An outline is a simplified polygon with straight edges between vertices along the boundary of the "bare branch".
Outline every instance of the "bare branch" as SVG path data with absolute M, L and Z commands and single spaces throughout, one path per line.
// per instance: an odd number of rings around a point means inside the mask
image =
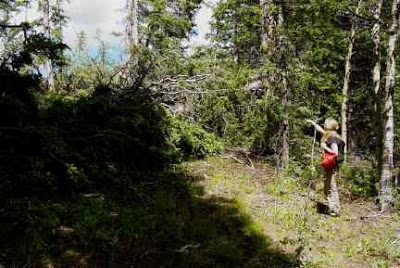
M 31 27 L 32 26 L 28 23 L 26 22 L 24 23 L 23 23 L 15 25 L 8 24 L 2 23 L 0 23 L 0 27 L 3 28 L 21 28 L 26 29 Z

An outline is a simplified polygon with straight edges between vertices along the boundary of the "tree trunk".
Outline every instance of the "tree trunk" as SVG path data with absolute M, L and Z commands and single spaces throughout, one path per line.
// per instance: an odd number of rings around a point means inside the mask
M 261 20 L 260 22 L 262 27 L 261 36 L 261 49 L 262 55 L 261 60 L 264 64 L 269 63 L 275 63 L 277 45 L 276 41 L 277 29 L 277 24 L 275 16 L 271 13 L 271 7 L 274 5 L 271 0 L 260 0 L 261 16 Z M 277 78 L 269 74 L 269 77 L 265 71 L 261 75 L 261 81 L 264 87 L 266 88 L 265 92 L 266 104 L 267 109 L 274 93 L 274 89 L 276 82 Z
M 138 0 L 128 0 L 128 8 L 129 12 L 127 22 L 127 45 L 131 47 L 135 47 L 136 48 L 139 44 L 139 9 Z M 138 62 L 138 56 L 136 51 L 131 51 L 130 56 L 130 58 L 134 66 L 137 66 Z
M 63 21 L 62 17 L 63 13 L 62 6 L 62 0 L 56 0 L 57 15 L 60 16 L 56 19 L 58 19 L 58 25 L 56 25 L 58 31 L 58 35 L 57 37 L 58 41 L 62 43 L 63 41 L 63 31 L 62 33 L 63 27 Z M 57 85 L 57 87 L 60 87 L 60 85 L 63 85 L 64 81 L 64 75 L 63 77 L 64 71 L 64 53 L 65 52 L 61 51 L 61 62 L 59 66 L 58 66 L 56 79 Z
M 278 39 L 278 43 L 279 57 L 277 61 L 277 65 L 278 69 L 281 73 L 282 99 L 281 98 L 282 104 L 282 157 L 281 159 L 283 167 L 286 167 L 289 163 L 289 152 L 290 148 L 289 141 L 289 116 L 288 111 L 289 91 L 287 77 L 287 70 L 286 47 L 286 37 L 284 31 L 284 20 L 283 5 L 282 1 L 279 2 L 278 25 L 279 34 Z
M 239 49 L 238 44 L 233 43 L 233 49 L 232 54 L 233 52 L 233 58 L 234 62 L 238 63 L 240 58 L 240 47 Z M 238 17 L 235 13 L 233 16 L 233 24 L 234 36 L 237 36 L 238 32 L 238 28 L 239 24 L 238 21 Z
M 382 121 L 382 113 L 381 96 L 382 94 L 380 86 L 381 84 L 381 27 L 379 22 L 381 14 L 382 6 L 382 0 L 375 0 L 373 11 L 373 17 L 375 20 L 372 30 L 372 37 L 374 44 L 373 56 L 374 58 L 374 65 L 372 73 L 374 96 L 375 125 L 377 126 L 375 130 L 375 135 L 377 141 L 375 147 L 375 153 L 378 164 L 377 173 L 377 177 L 381 176 L 380 172 L 381 172 L 382 161 L 381 157 L 383 144 L 381 143 L 383 139 L 382 134 L 383 130 Z
M 351 72 L 352 70 L 351 61 L 352 58 L 356 32 L 355 22 L 352 22 L 352 27 L 351 27 L 349 44 L 348 51 L 346 58 L 345 67 L 345 71 L 344 82 L 342 90 L 342 103 L 341 108 L 342 130 L 342 138 L 345 143 L 344 154 L 345 161 L 347 161 L 347 155 L 348 141 L 347 128 L 348 96 L 348 92 L 350 84 L 351 78 Z M 362 0 L 359 0 L 358 5 L 356 11 L 356 15 L 358 15 L 362 4 Z
M 372 31 L 372 35 L 374 44 L 374 57 L 373 80 L 373 85 L 375 94 L 378 95 L 380 91 L 381 75 L 381 65 L 380 60 L 381 62 L 381 32 L 379 20 L 380 20 L 382 5 L 382 0 L 375 0 L 375 5 L 373 13 L 373 16 L 375 20 Z
M 261 17 L 261 24 L 262 28 L 261 35 L 261 47 L 262 51 L 267 52 L 267 48 L 272 44 L 273 46 L 275 43 L 274 37 L 276 33 L 276 21 L 273 15 L 270 11 L 271 0 L 261 0 L 260 3 L 260 7 L 262 12 Z
M 51 25 L 50 4 L 50 0 L 44 0 L 43 3 L 43 16 L 44 34 L 46 38 L 50 39 L 51 37 Z M 48 88 L 50 91 L 54 90 L 54 77 L 51 59 L 47 56 L 45 60 L 45 66 L 48 77 L 47 80 L 47 84 Z
M 276 3 L 270 0 L 261 0 L 260 5 L 262 13 L 261 16 L 262 34 L 261 39 L 261 49 L 264 55 L 265 55 L 262 60 L 266 63 L 270 63 L 274 65 L 277 71 L 268 75 L 263 74 L 261 76 L 263 80 L 263 85 L 267 84 L 266 98 L 268 104 L 273 92 L 274 88 L 281 88 L 282 115 L 281 130 L 282 147 L 281 148 L 281 162 L 283 167 L 286 167 L 289 163 L 289 152 L 290 148 L 289 143 L 289 124 L 288 105 L 289 91 L 287 77 L 286 41 L 284 22 L 284 12 L 283 1 L 277 1 Z
M 389 31 L 388 52 L 388 56 L 386 64 L 386 74 L 384 114 L 383 150 L 382 155 L 382 169 L 380 181 L 380 198 L 381 212 L 387 212 L 391 210 L 393 206 L 392 188 L 392 184 L 394 163 L 393 159 L 394 145 L 394 116 L 393 97 L 395 86 L 396 62 L 396 49 L 399 32 L 399 12 L 400 0 L 394 0 L 392 7 L 392 22 Z

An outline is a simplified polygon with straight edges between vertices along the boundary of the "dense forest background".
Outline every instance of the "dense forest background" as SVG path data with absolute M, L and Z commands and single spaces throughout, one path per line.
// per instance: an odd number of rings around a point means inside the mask
M 353 200 L 364 200 L 375 207 L 376 213 L 397 212 L 399 207 L 399 178 L 396 160 L 399 156 L 399 112 L 397 57 L 400 11 L 400 1 L 366 0 L 303 0 L 291 1 L 269 0 L 222 0 L 214 6 L 209 45 L 189 50 L 185 41 L 193 35 L 194 19 L 202 0 L 127 0 L 125 8 L 124 58 L 117 60 L 108 54 L 105 40 L 99 37 L 96 55 L 88 52 L 85 32 L 79 32 L 75 49 L 64 44 L 63 31 L 69 20 L 64 11 L 65 0 L 0 0 L 0 211 L 0 267 L 315 267 L 300 258 L 302 249 L 288 254 L 272 249 L 258 232 L 246 229 L 249 221 L 228 199 L 200 199 L 203 188 L 196 183 L 199 179 L 182 167 L 182 163 L 217 155 L 226 156 L 254 170 L 254 163 L 264 163 L 274 170 L 277 181 L 292 181 L 300 189 L 307 189 L 309 181 L 319 177 L 319 137 L 306 119 L 314 120 L 322 125 L 325 118 L 332 117 L 340 121 L 342 136 L 346 143 L 346 160 L 341 169 L 342 189 Z M 38 8 L 40 19 L 33 21 L 21 21 L 25 8 Z M 391 261 L 400 257 L 390 255 Z

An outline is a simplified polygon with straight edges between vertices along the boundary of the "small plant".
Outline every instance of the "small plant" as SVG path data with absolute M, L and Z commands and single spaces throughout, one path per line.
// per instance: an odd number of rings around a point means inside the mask
M 184 120 L 175 117 L 171 117 L 171 124 L 169 130 L 169 136 L 168 140 L 170 145 L 172 149 L 172 154 L 179 158 L 179 160 L 187 160 L 193 158 L 203 158 L 209 155 L 214 155 L 220 153 L 222 149 L 222 142 L 217 139 L 215 135 L 207 132 L 200 126 L 195 123 L 191 123 Z
M 341 177 L 345 179 L 345 185 L 348 190 L 354 195 L 364 197 L 373 197 L 378 194 L 377 187 L 378 179 L 374 175 L 373 169 L 370 163 L 366 161 L 361 161 L 352 165 L 348 165 L 344 164 L 340 170 Z

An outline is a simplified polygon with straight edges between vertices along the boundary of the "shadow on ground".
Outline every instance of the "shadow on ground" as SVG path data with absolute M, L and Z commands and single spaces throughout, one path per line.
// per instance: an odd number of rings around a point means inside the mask
M 328 215 L 330 214 L 329 211 L 329 207 L 325 204 L 321 202 L 317 201 L 316 201 L 314 205 L 314 206 L 316 209 L 317 213 L 322 214 Z
M 142 245 L 148 245 L 139 252 L 135 250 L 138 239 L 127 239 L 127 246 L 122 252 L 125 267 L 136 267 L 133 263 L 141 263 L 141 267 L 261 267 L 297 267 L 299 263 L 294 256 L 283 253 L 269 244 L 269 239 L 255 230 L 249 217 L 240 213 L 236 205 L 233 201 L 221 198 L 201 198 L 202 189 L 194 185 L 189 185 L 194 181 L 182 173 L 166 180 L 154 194 L 151 203 L 152 210 L 149 222 L 149 229 Z
M 141 267 L 145 268 L 160 267 L 216 267 L 221 268 L 246 267 L 250 268 L 273 267 L 300 267 L 296 256 L 284 252 L 270 244 L 270 240 L 256 229 L 248 216 L 241 213 L 233 201 L 220 198 L 202 198 L 202 189 L 194 185 L 194 180 L 181 173 L 170 173 L 136 185 L 136 200 L 126 203 L 124 196 L 116 197 L 112 188 L 103 195 L 92 197 L 77 197 L 73 200 L 61 202 L 49 201 L 36 201 L 30 204 L 30 208 L 27 214 L 32 218 L 25 227 L 28 232 L 24 237 L 24 231 L 11 227 L 6 231 L 11 234 L 19 231 L 19 238 L 12 243 L 2 244 L 2 249 L 11 245 L 20 252 L 14 252 L 14 256 L 25 257 L 22 263 L 20 259 L 8 259 L 9 263 L 1 263 L 9 267 L 22 264 L 26 267 Z M 11 221 L 8 226 L 13 226 Z
M 182 144 L 172 145 L 169 137 L 171 122 L 162 107 L 155 104 L 149 96 L 139 94 L 133 88 L 118 92 L 108 88 L 96 91 L 92 95 L 79 98 L 62 98 L 38 92 L 37 80 L 32 77 L 23 77 L 11 71 L 0 70 L 0 82 L 5 86 L 1 88 L 0 110 L 7 120 L 0 121 L 0 205 L 0 267 L 172 267 L 213 267 L 217 268 L 252 267 L 297 267 L 299 263 L 294 256 L 283 253 L 269 244 L 269 239 L 258 232 L 248 216 L 241 214 L 233 201 L 217 198 L 204 198 L 195 178 L 189 177 L 174 166 Z

